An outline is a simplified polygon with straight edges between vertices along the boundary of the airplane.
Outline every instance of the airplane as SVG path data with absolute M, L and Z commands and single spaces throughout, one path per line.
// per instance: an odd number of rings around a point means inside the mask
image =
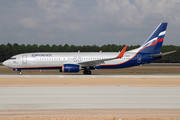
M 168 23 L 160 23 L 159 25 L 144 43 L 140 47 L 133 50 L 127 51 L 126 52 L 127 46 L 125 46 L 121 52 L 79 52 L 81 51 L 75 52 L 47 52 L 27 53 L 19 54 L 11 57 L 11 58 L 3 62 L 3 66 L 4 65 L 8 67 L 13 68 L 14 71 L 19 71 L 19 74 L 22 75 L 22 71 L 20 70 L 41 69 L 59 69 L 60 72 L 70 72 L 68 73 L 75 72 L 79 72 L 81 69 L 86 76 L 86 74 L 90 75 L 91 74 L 91 70 L 104 69 L 114 69 L 123 68 L 141 65 L 141 64 L 150 63 L 156 60 L 161 59 L 164 55 L 168 55 L 177 51 L 173 51 L 162 53 L 161 54 L 161 49 L 165 35 L 167 26 Z

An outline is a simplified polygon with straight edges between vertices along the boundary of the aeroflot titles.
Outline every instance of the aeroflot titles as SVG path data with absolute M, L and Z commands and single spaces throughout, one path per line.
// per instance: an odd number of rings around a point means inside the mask
M 32 54 L 32 57 L 40 56 L 40 57 L 44 56 L 42 57 L 46 56 L 44 57 L 48 56 L 52 56 L 52 54 Z

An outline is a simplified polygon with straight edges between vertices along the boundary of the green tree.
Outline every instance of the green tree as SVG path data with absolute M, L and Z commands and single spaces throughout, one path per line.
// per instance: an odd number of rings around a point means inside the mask
M 58 46 L 54 44 L 53 46 L 52 44 L 52 52 L 58 52 Z
M 46 49 L 44 45 L 40 45 L 39 48 L 38 52 L 46 52 Z
M 58 45 L 58 52 L 64 52 L 63 47 L 62 45 Z
M 31 50 L 33 51 L 30 52 L 39 52 L 39 50 L 38 45 L 34 44 L 31 46 Z
M 19 45 L 18 50 L 18 54 L 23 53 L 27 52 L 26 51 L 26 47 L 23 43 L 22 45 Z
M 71 52 L 71 47 L 67 44 L 65 44 L 63 48 L 66 52 Z

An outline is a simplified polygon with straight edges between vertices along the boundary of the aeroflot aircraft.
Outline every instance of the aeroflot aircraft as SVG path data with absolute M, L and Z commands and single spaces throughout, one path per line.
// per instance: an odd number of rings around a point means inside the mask
M 82 69 L 84 74 L 91 74 L 91 70 L 100 69 L 106 69 L 123 68 L 140 65 L 141 64 L 150 63 L 154 61 L 155 60 L 159 59 L 164 55 L 166 55 L 174 52 L 176 51 L 174 51 L 163 53 L 160 52 L 162 46 L 166 31 L 167 23 L 160 23 L 160 24 L 150 36 L 144 43 L 142 46 L 136 49 L 125 52 L 127 47 L 126 45 L 123 50 L 120 52 L 66 52 L 50 52 L 30 53 L 26 53 L 20 54 L 13 56 L 9 59 L 3 62 L 3 66 L 4 65 L 8 67 L 13 68 L 14 71 L 19 71 L 20 76 L 22 74 L 21 70 L 30 69 L 59 69 L 60 72 L 78 72 Z

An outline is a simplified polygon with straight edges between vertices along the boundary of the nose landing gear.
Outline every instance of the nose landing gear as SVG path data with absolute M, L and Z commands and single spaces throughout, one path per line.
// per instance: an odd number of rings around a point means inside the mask
M 22 72 L 20 70 L 19 75 L 22 75 Z
M 19 71 L 19 75 L 22 75 L 21 69 L 13 69 L 13 71 Z

